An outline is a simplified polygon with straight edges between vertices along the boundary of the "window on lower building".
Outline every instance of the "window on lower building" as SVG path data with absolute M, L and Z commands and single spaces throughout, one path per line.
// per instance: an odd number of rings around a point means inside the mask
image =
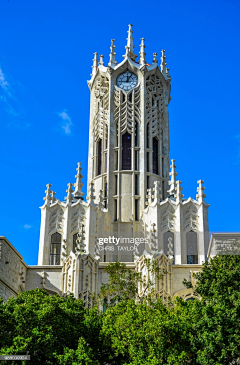
M 60 234 L 57 232 L 51 236 L 50 259 L 50 265 L 60 265 L 61 244 L 61 234 Z
M 131 170 L 131 135 L 127 132 L 123 135 L 122 136 L 122 170 Z
M 186 235 L 187 247 L 187 264 L 198 264 L 198 246 L 197 237 L 197 233 L 193 231 L 189 231 Z

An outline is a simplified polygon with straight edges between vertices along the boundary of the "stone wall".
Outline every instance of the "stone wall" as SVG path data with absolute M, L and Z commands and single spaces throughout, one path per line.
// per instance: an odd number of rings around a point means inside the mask
M 25 291 L 25 282 L 26 278 L 27 266 L 23 260 L 22 256 L 19 253 L 5 237 L 0 236 L 0 298 L 1 296 L 5 302 L 8 298 L 12 296 L 16 296 L 20 292 Z

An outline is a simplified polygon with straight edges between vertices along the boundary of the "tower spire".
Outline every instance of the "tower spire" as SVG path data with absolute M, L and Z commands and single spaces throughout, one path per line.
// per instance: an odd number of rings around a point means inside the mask
M 82 191 L 83 183 L 81 183 L 81 179 L 84 177 L 81 174 L 81 170 L 82 170 L 80 161 L 79 163 L 78 161 L 77 173 L 75 176 L 76 180 L 76 183 L 74 183 L 75 190 L 73 194 L 74 197 L 79 199 L 80 197 L 81 199 L 84 194 Z
M 198 195 L 197 193 L 196 197 L 199 203 L 201 203 L 205 202 L 204 198 L 206 197 L 206 194 L 203 193 L 204 189 L 205 191 L 205 187 L 203 187 L 204 180 L 203 182 L 203 180 L 200 180 L 196 182 L 200 185 L 199 186 L 197 189 Z
M 135 61 L 135 60 L 137 57 L 138 56 L 134 54 L 134 50 L 135 46 L 134 47 L 133 40 L 134 40 L 133 35 L 132 24 L 129 24 L 128 36 L 127 41 L 127 46 L 125 47 L 126 49 L 126 55 L 125 53 L 124 57 L 129 57 Z
M 161 71 L 163 75 L 166 79 L 167 76 L 166 71 L 166 66 L 167 64 L 165 60 L 166 60 L 165 51 L 166 50 L 162 50 L 161 65 Z
M 108 65 L 112 67 L 114 67 L 116 64 L 115 57 L 116 53 L 115 52 L 115 47 L 114 43 L 115 41 L 113 38 L 111 41 L 110 51 L 111 50 L 110 54 L 109 57 L 110 55 L 110 60 Z
M 98 64 L 98 59 L 97 57 L 98 53 L 96 52 L 95 51 L 94 56 L 92 69 L 92 73 L 91 76 L 94 77 L 97 71 L 98 66 L 97 62 Z
M 170 195 L 172 194 L 175 194 L 177 186 L 176 178 L 177 174 L 176 169 L 175 171 L 176 165 L 174 164 L 175 162 L 175 160 L 173 159 L 171 160 L 172 164 L 171 166 L 170 166 L 172 170 L 169 174 L 171 177 L 171 181 L 169 181 L 170 189 L 169 188 L 168 192 Z
M 144 51 L 145 48 L 144 41 L 146 39 L 142 38 L 141 38 L 140 53 L 139 51 L 140 57 L 140 64 L 145 64 L 145 57 L 146 53 Z

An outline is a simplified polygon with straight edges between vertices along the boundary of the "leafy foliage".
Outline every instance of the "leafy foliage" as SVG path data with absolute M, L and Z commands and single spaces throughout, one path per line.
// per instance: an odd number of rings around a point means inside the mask
M 110 277 L 109 286 L 103 287 L 102 295 L 111 295 L 113 301 L 104 314 L 95 307 L 89 310 L 84 308 L 82 301 L 76 299 L 71 296 L 64 298 L 57 295 L 49 296 L 43 289 L 37 289 L 19 294 L 17 298 L 10 298 L 7 303 L 0 302 L 0 334 L 1 354 L 24 354 L 28 351 L 31 357 L 31 362 L 24 362 L 34 364 L 75 365 L 79 364 L 86 365 L 185 365 L 189 364 L 214 365 L 237 364 L 240 357 L 240 257 L 235 255 L 229 256 L 224 255 L 215 257 L 203 265 L 203 270 L 195 275 L 197 280 L 194 290 L 202 299 L 191 302 L 185 302 L 178 297 L 172 306 L 167 307 L 162 304 L 161 300 L 149 300 L 148 294 L 151 292 L 153 281 L 144 283 L 147 288 L 144 298 L 137 298 L 137 286 L 143 278 L 119 263 L 109 265 L 107 271 Z M 149 270 L 155 270 L 154 264 Z M 156 274 L 163 275 L 162 271 Z M 7 364 L 11 362 L 1 361 Z
M 154 296 L 154 288 L 155 280 L 158 280 L 163 277 L 166 273 L 166 271 L 159 268 L 156 260 L 151 260 L 145 257 L 144 263 L 148 272 L 150 275 L 146 278 L 140 273 L 126 267 L 126 264 L 120 263 L 119 262 L 111 263 L 105 268 L 105 272 L 109 275 L 109 280 L 108 284 L 102 284 L 100 292 L 100 299 L 110 298 L 110 306 L 114 305 L 118 302 L 123 300 L 127 300 L 134 299 L 141 303 L 147 298 L 150 299 Z M 143 293 L 140 297 L 139 292 L 139 288 L 140 284 L 143 289 Z

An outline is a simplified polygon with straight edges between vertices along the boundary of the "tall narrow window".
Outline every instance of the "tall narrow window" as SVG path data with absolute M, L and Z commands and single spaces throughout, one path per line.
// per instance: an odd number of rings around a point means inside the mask
M 135 170 L 139 171 L 138 170 L 138 152 L 139 151 L 135 150 Z
M 147 152 L 147 172 L 149 172 L 149 152 Z
M 135 175 L 135 195 L 138 195 L 138 175 Z
M 107 151 L 105 154 L 105 172 L 107 172 Z
M 118 151 L 115 151 L 115 170 L 118 170 Z
M 135 122 L 135 147 L 139 146 L 138 145 L 138 124 L 136 120 Z
M 193 231 L 189 231 L 191 232 L 187 232 L 186 236 L 187 246 L 187 264 L 198 264 L 198 248 L 197 237 L 197 233 Z
M 164 179 L 165 175 L 164 177 L 165 173 L 164 162 L 164 158 L 162 158 L 162 176 Z
M 150 132 L 149 127 L 149 123 L 147 123 L 147 148 L 149 148 L 150 142 L 149 144 Z
M 101 138 L 98 142 L 98 175 L 101 175 L 102 171 L 102 140 Z
M 138 199 L 135 199 L 135 221 L 138 221 L 139 220 L 138 213 Z
M 150 186 L 149 181 L 149 176 L 147 176 L 147 189 L 151 188 L 150 187 L 149 184 Z
M 117 199 L 115 199 L 114 202 L 114 221 L 117 221 Z
M 162 198 L 164 201 L 165 193 L 165 182 L 163 179 L 162 184 Z
M 119 176 L 115 175 L 115 195 L 117 195 L 118 191 L 117 192 L 118 188 L 117 190 L 118 184 L 118 177 Z
M 105 177 L 104 186 L 104 203 L 106 209 L 107 207 L 107 186 L 108 188 L 107 180 L 107 176 Z
M 153 172 L 154 174 L 158 174 L 158 141 L 154 136 L 153 141 Z
M 131 136 L 127 131 L 122 137 L 122 170 L 131 170 Z
M 77 244 L 77 234 L 76 232 L 73 236 L 73 252 L 77 251 L 76 250 Z
M 61 245 L 61 234 L 60 234 L 57 232 L 51 236 L 50 259 L 50 264 L 53 265 L 60 265 L 60 261 Z

